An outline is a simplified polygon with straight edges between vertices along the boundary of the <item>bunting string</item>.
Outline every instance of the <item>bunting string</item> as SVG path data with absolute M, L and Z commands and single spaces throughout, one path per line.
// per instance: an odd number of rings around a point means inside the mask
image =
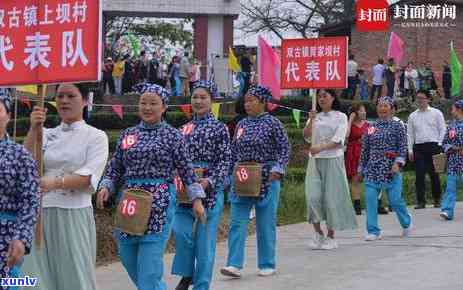
M 135 104 L 111 104 L 93 103 L 92 106 L 99 107 L 111 107 L 114 105 L 120 105 L 124 107 L 129 107 L 138 108 L 139 106 Z M 283 108 L 290 110 L 298 110 L 302 112 L 303 113 L 309 114 L 309 111 L 303 110 L 299 108 L 285 106 L 280 104 L 269 102 L 269 104 L 277 105 L 278 107 Z M 24 104 L 28 103 L 30 101 L 36 101 L 36 97 L 30 97 L 22 96 L 24 97 L 19 97 L 19 101 Z M 183 106 L 192 105 L 189 103 L 185 103 L 187 104 L 169 104 L 168 107 L 179 107 Z M 236 102 L 234 101 L 230 101 L 226 102 L 222 102 L 212 103 L 215 104 L 221 104 L 219 105 L 228 104 L 233 104 Z M 57 103 L 53 101 L 46 101 L 49 103 L 53 103 Z
M 114 113 L 121 119 L 123 119 L 124 112 L 124 108 L 138 108 L 139 106 L 135 104 L 108 104 L 90 103 L 88 108 L 99 108 L 111 108 Z M 297 127 L 299 128 L 300 124 L 301 113 L 309 114 L 309 111 L 304 110 L 279 104 L 269 102 L 270 105 L 292 111 L 292 115 Z M 220 113 L 220 107 L 225 104 L 232 104 L 236 101 L 229 101 L 227 102 L 216 102 L 212 103 L 211 107 L 211 111 L 215 118 L 219 119 Z M 189 118 L 191 118 L 192 112 L 191 104 L 187 103 L 188 104 L 173 104 L 168 106 L 171 107 L 178 108 Z M 31 101 L 35 101 L 35 97 L 17 96 L 15 99 L 30 109 L 32 108 Z M 56 101 L 45 101 L 50 105 L 56 108 Z

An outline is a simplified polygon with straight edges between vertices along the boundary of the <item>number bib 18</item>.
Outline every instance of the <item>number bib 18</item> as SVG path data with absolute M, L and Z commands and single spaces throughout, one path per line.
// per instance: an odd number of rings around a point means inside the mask
M 255 162 L 240 162 L 237 166 L 234 171 L 234 187 L 236 195 L 240 196 L 249 197 L 259 197 L 262 183 L 262 165 Z

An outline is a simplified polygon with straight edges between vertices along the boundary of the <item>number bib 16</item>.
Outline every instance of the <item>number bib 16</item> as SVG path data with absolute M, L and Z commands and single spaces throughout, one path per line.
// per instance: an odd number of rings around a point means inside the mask
M 137 211 L 137 202 L 136 200 L 131 198 L 128 198 L 121 201 L 119 209 L 122 215 L 130 217 L 135 215 Z
M 117 208 L 115 226 L 123 232 L 134 235 L 143 235 L 147 229 L 153 201 L 153 195 L 148 191 L 137 188 L 134 188 L 125 190 Z

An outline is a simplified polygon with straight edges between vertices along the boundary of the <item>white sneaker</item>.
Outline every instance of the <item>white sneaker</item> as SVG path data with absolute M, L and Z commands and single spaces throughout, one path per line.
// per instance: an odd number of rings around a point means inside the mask
M 258 272 L 258 276 L 264 277 L 271 276 L 276 274 L 276 270 L 271 268 L 267 268 L 265 269 L 260 269 Z
M 445 220 L 450 220 L 450 219 L 447 213 L 443 211 L 440 212 L 440 217 L 441 217 Z
M 320 235 L 319 233 L 315 232 L 315 234 L 313 238 L 310 242 L 309 244 L 310 248 L 314 250 L 318 250 L 322 249 L 322 245 L 323 245 L 325 239 L 324 235 Z
M 240 269 L 237 268 L 232 266 L 226 266 L 228 267 L 223 267 L 220 271 L 220 272 L 222 275 L 234 278 L 241 278 L 241 274 Z
M 411 223 L 410 221 L 409 227 L 405 228 L 402 233 L 402 237 L 409 237 L 414 230 L 415 229 L 413 223 L 411 219 Z M 410 216 L 411 218 L 411 215 Z
M 365 241 L 373 241 L 380 240 L 382 239 L 382 235 L 380 234 L 377 235 L 373 234 L 367 234 L 365 237 Z
M 322 245 L 321 244 L 321 249 L 326 250 L 331 250 L 336 249 L 338 248 L 338 244 L 337 244 L 336 240 L 329 237 L 326 237 L 324 241 Z
M 252 208 L 249 215 L 249 220 L 251 220 L 255 218 L 256 216 L 255 208 L 253 206 Z

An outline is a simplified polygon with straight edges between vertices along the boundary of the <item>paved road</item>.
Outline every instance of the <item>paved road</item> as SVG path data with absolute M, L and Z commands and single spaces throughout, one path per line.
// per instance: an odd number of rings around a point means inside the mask
M 230 280 L 221 276 L 218 269 L 224 265 L 227 251 L 226 243 L 219 244 L 212 290 L 221 290 L 236 289 L 245 290 L 272 289 L 303 290 L 307 289 L 326 290 L 434 290 L 442 289 L 449 290 L 463 290 L 463 204 L 458 204 L 455 221 L 445 222 L 438 217 L 438 210 L 430 208 L 417 211 L 411 210 L 417 230 L 408 238 L 400 238 L 401 230 L 394 215 L 381 216 L 380 220 L 385 237 L 383 241 L 365 242 L 361 239 L 365 225 L 364 216 L 359 217 L 360 228 L 356 231 L 343 232 L 338 235 L 339 249 L 332 251 L 313 251 L 307 247 L 314 230 L 307 224 L 298 224 L 278 228 L 278 275 L 265 278 L 256 276 L 256 242 L 254 236 L 249 239 L 246 250 L 247 262 L 241 280 Z M 100 290 L 136 290 L 119 262 L 97 268 L 97 278 Z M 174 289 L 179 278 L 169 275 L 173 255 L 166 255 L 165 260 L 168 289 Z

